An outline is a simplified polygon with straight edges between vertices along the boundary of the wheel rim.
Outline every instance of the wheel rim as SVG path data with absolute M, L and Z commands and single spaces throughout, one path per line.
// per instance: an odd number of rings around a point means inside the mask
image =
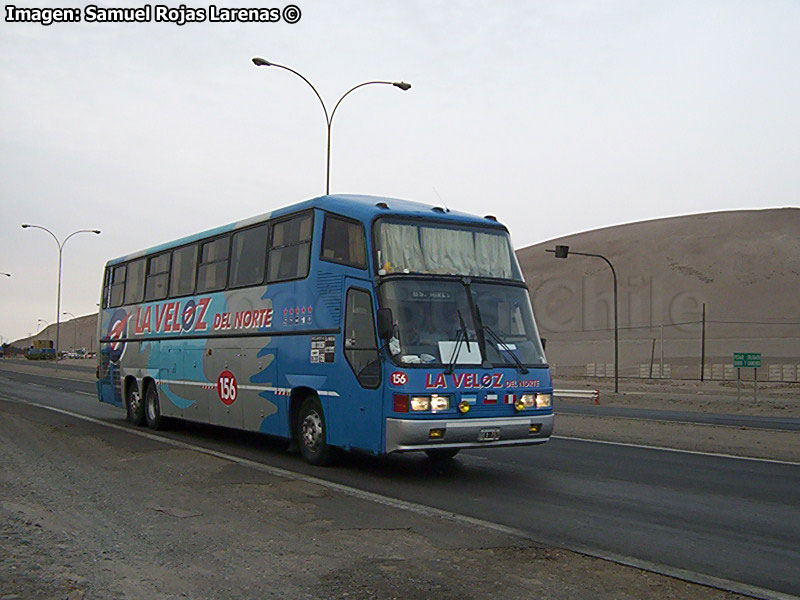
M 155 399 L 155 394 L 149 394 L 148 399 L 147 406 L 148 416 L 151 421 L 155 420 L 156 416 Z
M 314 410 L 304 418 L 302 425 L 302 436 L 304 444 L 306 447 L 313 450 L 318 446 L 322 439 L 323 429 L 321 418 Z
M 131 413 L 135 414 L 139 411 L 141 403 L 141 399 L 138 390 L 131 392 L 129 399 L 129 405 Z

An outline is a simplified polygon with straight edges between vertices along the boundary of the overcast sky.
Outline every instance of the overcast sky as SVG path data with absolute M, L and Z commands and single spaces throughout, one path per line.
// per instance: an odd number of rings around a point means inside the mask
M 56 320 L 57 247 L 45 232 L 19 228 L 23 221 L 46 226 L 62 237 L 79 228 L 100 228 L 103 235 L 77 235 L 64 248 L 62 310 L 81 315 L 96 310 L 103 263 L 110 258 L 324 193 L 325 125 L 319 101 L 301 79 L 284 70 L 254 67 L 249 58 L 258 55 L 296 69 L 310 79 L 330 105 L 353 84 L 372 79 L 406 80 L 414 85 L 408 93 L 389 86 L 369 86 L 350 95 L 337 112 L 333 132 L 331 191 L 403 197 L 479 214 L 494 213 L 509 226 L 516 248 L 582 230 L 651 218 L 726 209 L 797 206 L 800 173 L 800 4 L 797 0 L 476 2 L 295 0 L 303 14 L 298 24 L 53 24 L 0 23 L 0 113 L 2 120 L 0 175 L 0 271 L 12 272 L 13 278 L 0 277 L 0 336 L 12 340 L 37 330 L 37 319 Z M 239 6 L 285 6 L 252 0 Z M 142 6 L 135 2 L 114 2 L 112 6 Z M 62 2 L 55 5 L 84 7 L 86 3 Z

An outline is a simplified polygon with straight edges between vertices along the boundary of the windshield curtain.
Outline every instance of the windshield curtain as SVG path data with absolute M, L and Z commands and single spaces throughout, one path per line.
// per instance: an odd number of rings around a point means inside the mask
M 404 365 L 421 364 L 445 366 L 449 364 L 478 366 L 483 363 L 474 319 L 467 295 L 467 287 L 460 281 L 448 281 L 421 279 L 386 280 L 380 287 L 381 306 L 392 310 L 395 326 L 393 337 L 389 341 L 389 350 L 395 361 Z M 487 359 L 495 366 L 517 366 L 511 353 L 523 364 L 530 366 L 546 364 L 532 314 L 527 289 L 510 285 L 473 283 L 470 287 L 484 325 L 500 338 L 501 343 L 489 333 L 485 333 Z M 459 336 L 463 341 L 457 344 Z
M 521 280 L 521 276 L 512 251 L 508 235 L 505 231 L 462 228 L 432 224 L 419 225 L 410 223 L 382 220 L 378 226 L 378 261 L 383 274 L 400 272 L 407 273 L 463 275 Z

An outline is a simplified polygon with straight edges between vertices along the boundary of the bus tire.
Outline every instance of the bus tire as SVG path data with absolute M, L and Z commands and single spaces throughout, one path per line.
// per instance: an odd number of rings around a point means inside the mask
M 308 463 L 318 466 L 327 466 L 333 464 L 339 457 L 339 450 L 327 443 L 327 431 L 324 413 L 319 399 L 315 396 L 308 396 L 303 400 L 298 415 L 296 437 L 301 455 Z
M 125 401 L 126 413 L 126 418 L 131 424 L 139 426 L 144 425 L 145 421 L 145 415 L 144 404 L 139 389 L 138 383 L 134 381 L 126 387 L 126 397 Z
M 155 383 L 150 383 L 146 389 L 144 407 L 145 416 L 148 427 L 155 430 L 163 429 L 164 427 L 166 418 L 161 416 L 160 409 L 160 403 L 157 388 Z
M 437 461 L 447 461 L 452 459 L 459 453 L 460 449 L 458 448 L 439 448 L 435 449 L 424 450 L 430 460 Z

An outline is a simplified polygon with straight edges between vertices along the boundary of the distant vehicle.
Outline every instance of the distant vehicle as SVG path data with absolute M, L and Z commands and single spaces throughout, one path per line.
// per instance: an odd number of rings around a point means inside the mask
M 26 358 L 30 360 L 53 360 L 56 358 L 56 354 L 53 341 L 48 339 L 40 340 L 33 340 L 32 345 L 27 350 L 25 354 Z
M 361 449 L 375 454 L 424 450 L 431 458 L 449 459 L 461 449 L 546 443 L 553 429 L 552 383 L 526 289 L 506 228 L 493 217 L 479 217 L 406 201 L 364 196 L 325 196 L 107 262 L 98 323 L 98 399 L 125 408 L 130 422 L 158 429 L 168 416 L 295 438 L 304 458 L 312 464 L 328 464 L 341 449 Z

